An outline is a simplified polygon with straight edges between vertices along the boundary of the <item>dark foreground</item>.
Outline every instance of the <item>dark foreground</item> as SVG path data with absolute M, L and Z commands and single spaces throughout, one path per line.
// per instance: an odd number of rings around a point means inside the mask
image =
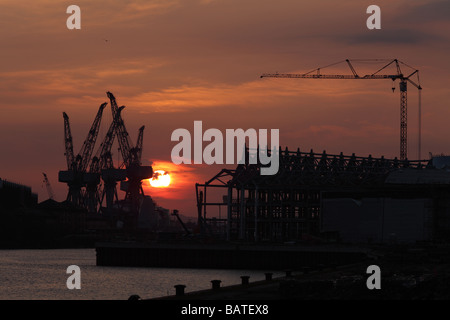
M 104 242 L 96 244 L 96 257 L 97 265 L 102 266 L 192 268 L 225 269 L 270 270 L 299 269 L 306 267 L 315 267 L 321 265 L 343 265 L 360 261 L 367 257 L 367 248 L 333 245 L 303 245 L 269 244 L 263 245 L 259 244 L 227 243 L 150 243 L 128 242 Z
M 326 266 L 306 267 L 301 270 L 288 270 L 286 276 L 262 281 L 254 282 L 249 279 L 243 279 L 243 284 L 227 287 L 222 287 L 216 282 L 211 289 L 197 292 L 187 292 L 189 288 L 178 286 L 176 294 L 153 300 L 284 300 L 288 299 L 309 300 L 444 300 L 450 299 L 450 254 L 447 246 L 424 249 L 416 248 L 389 248 L 377 253 L 380 255 L 370 257 L 364 261 L 344 266 Z M 381 270 L 381 289 L 367 289 L 367 279 L 372 275 L 367 273 L 368 265 L 378 265 Z

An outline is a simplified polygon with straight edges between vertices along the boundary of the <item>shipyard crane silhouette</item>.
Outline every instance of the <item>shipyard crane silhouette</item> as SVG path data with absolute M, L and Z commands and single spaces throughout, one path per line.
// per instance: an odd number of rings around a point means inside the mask
M 115 96 L 111 92 L 107 92 L 108 97 L 110 101 L 112 111 L 114 120 L 117 122 L 115 127 L 116 133 L 118 140 L 123 161 L 122 167 L 129 167 L 135 164 L 140 165 L 141 160 L 140 157 L 142 153 L 143 131 L 146 126 L 142 126 L 139 130 L 138 138 L 136 146 L 134 148 L 128 133 L 125 126 L 123 118 L 121 117 Z
M 123 162 L 120 168 L 125 168 L 127 180 L 125 181 L 121 181 L 120 189 L 126 192 L 125 198 L 125 202 L 127 206 L 126 211 L 130 212 L 130 218 L 135 221 L 131 222 L 134 224 L 139 212 L 141 198 L 144 194 L 142 186 L 142 180 L 151 178 L 153 175 L 153 170 L 151 166 L 142 166 L 141 161 L 143 141 L 143 131 L 145 127 L 143 125 L 139 130 L 138 138 L 135 147 L 132 143 L 122 117 L 115 97 L 111 92 L 107 92 L 110 102 L 114 120 L 116 122 L 115 129 Z
M 122 116 L 122 111 L 126 106 L 118 107 L 115 96 L 110 92 L 106 92 L 110 100 L 113 118 L 106 135 L 92 158 L 92 154 L 98 134 L 103 111 L 107 103 L 102 103 L 86 139 L 79 153 L 75 156 L 73 150 L 73 141 L 70 127 L 69 118 L 65 112 L 63 113 L 64 121 L 64 133 L 65 153 L 67 164 L 67 170 L 59 172 L 59 181 L 67 183 L 69 187 L 67 201 L 78 207 L 86 209 L 92 213 L 104 213 L 114 218 L 123 219 L 124 225 L 132 228 L 137 226 L 137 219 L 143 202 L 152 202 L 151 197 L 145 195 L 142 186 L 142 179 L 150 179 L 153 175 L 153 168 L 149 166 L 143 166 L 141 162 L 143 143 L 143 135 L 145 126 L 139 127 L 137 140 L 135 146 L 131 141 Z M 115 168 L 111 150 L 116 136 L 118 141 L 120 153 L 124 162 Z M 126 193 L 124 200 L 118 200 L 116 185 L 120 181 L 120 189 Z M 106 206 L 102 205 L 106 198 Z
M 65 153 L 67 164 L 67 171 L 60 171 L 58 177 L 59 182 L 64 182 L 68 184 L 69 189 L 66 201 L 71 203 L 76 206 L 85 206 L 82 195 L 81 190 L 84 185 L 86 170 L 91 159 L 92 154 L 98 134 L 103 111 L 107 103 L 101 104 L 93 123 L 79 152 L 75 157 L 73 149 L 73 140 L 71 132 L 69 118 L 67 114 L 63 111 L 64 125 L 64 133 Z
M 54 193 L 50 183 L 46 174 L 47 173 L 43 173 L 44 178 L 43 182 L 45 183 L 47 191 L 49 198 L 49 199 L 54 200 Z
M 409 82 L 418 89 L 419 97 L 419 104 L 418 155 L 419 160 L 421 156 L 421 92 L 422 88 L 420 85 L 419 74 L 419 70 L 413 68 L 402 62 L 397 59 L 394 59 L 378 70 L 374 73 L 361 76 L 357 73 L 350 60 L 346 59 L 345 61 L 340 61 L 321 68 L 318 68 L 303 74 L 286 74 L 274 73 L 276 74 L 265 73 L 260 76 L 262 78 L 268 77 L 275 78 L 290 78 L 313 79 L 355 79 L 359 80 L 378 79 L 390 79 L 393 81 L 399 80 L 400 98 L 400 160 L 407 160 L 407 83 Z M 342 63 L 346 63 L 350 69 L 352 73 L 348 75 L 336 74 L 321 74 L 322 69 L 336 65 Z M 380 72 L 392 65 L 395 65 L 396 69 L 396 74 L 384 74 Z M 403 73 L 401 66 L 405 66 L 414 70 L 409 74 L 407 75 Z M 366 60 L 359 59 L 357 60 L 353 59 L 352 61 L 387 61 L 378 59 Z M 417 79 L 417 83 L 411 79 L 414 75 Z M 393 87 L 393 92 L 395 88 Z
M 101 206 L 106 196 L 106 210 L 109 210 L 108 214 L 112 210 L 114 198 L 118 199 L 117 191 L 116 187 L 117 181 L 125 180 L 126 178 L 125 170 L 118 169 L 114 169 L 111 149 L 115 139 L 117 119 L 113 119 L 107 132 L 95 155 L 92 159 L 87 177 L 87 195 L 88 211 L 96 213 L 103 209 Z M 116 118 L 120 116 L 121 112 L 125 107 L 123 106 L 117 109 Z M 101 190 L 100 182 L 100 175 L 104 183 L 103 188 Z

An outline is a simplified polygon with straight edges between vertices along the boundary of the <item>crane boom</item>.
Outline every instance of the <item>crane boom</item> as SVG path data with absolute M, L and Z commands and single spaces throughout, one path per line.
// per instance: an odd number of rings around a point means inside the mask
M 407 83 L 409 82 L 419 90 L 419 141 L 418 156 L 420 160 L 421 132 L 421 93 L 422 87 L 420 86 L 420 82 L 417 83 L 410 78 L 416 76 L 419 81 L 419 70 L 414 69 L 414 71 L 408 75 L 404 75 L 401 69 L 401 64 L 410 67 L 397 59 L 394 59 L 374 73 L 361 76 L 360 77 L 348 58 L 345 61 L 353 74 L 342 75 L 344 74 L 321 74 L 322 67 L 303 74 L 275 73 L 265 73 L 260 76 L 262 78 L 268 77 L 275 78 L 287 78 L 310 79 L 355 79 L 359 80 L 382 79 L 391 79 L 392 81 L 399 80 L 400 94 L 400 160 L 407 160 Z M 394 63 L 396 67 L 396 74 L 380 74 L 380 72 L 388 67 Z M 331 64 L 335 65 L 342 62 Z
M 64 112 L 63 111 L 64 125 L 64 133 L 65 149 L 65 153 L 67 164 L 68 170 L 72 169 L 74 165 L 73 141 L 70 126 L 69 119 L 68 115 Z
M 136 155 L 129 136 L 128 132 L 126 129 L 123 119 L 118 111 L 118 107 L 115 96 L 110 92 L 106 92 L 110 100 L 113 117 L 115 122 L 117 122 L 115 127 L 117 138 L 119 143 L 120 149 L 125 166 L 128 167 L 136 161 Z
M 112 168 L 112 160 L 111 149 L 114 141 L 117 121 L 114 119 L 111 123 L 109 128 L 103 140 L 96 153 L 92 160 L 89 171 L 92 173 L 99 173 L 101 169 Z M 124 106 L 117 109 L 116 118 L 120 116 L 121 112 L 124 108 Z
M 359 80 L 368 79 L 390 79 L 395 80 L 400 77 L 397 75 L 366 75 L 361 77 L 357 75 L 344 75 L 336 74 L 332 75 L 316 74 L 284 74 L 276 73 L 272 74 L 268 73 L 265 73 L 260 76 L 262 78 L 266 77 L 281 78 L 295 78 L 318 79 L 361 79 Z
M 91 159 L 91 157 L 97 138 L 100 126 L 103 111 L 107 103 L 101 104 L 98 111 L 87 137 L 83 144 L 83 145 L 76 159 L 76 169 L 80 172 L 85 172 Z
M 143 145 L 143 132 L 145 128 L 145 126 L 142 126 L 139 130 L 139 132 L 136 144 L 135 151 L 137 160 L 140 165 L 141 162 Z
M 44 179 L 44 183 L 45 183 L 49 198 L 49 199 L 54 200 L 54 194 L 51 186 L 47 176 L 46 173 L 43 173 Z

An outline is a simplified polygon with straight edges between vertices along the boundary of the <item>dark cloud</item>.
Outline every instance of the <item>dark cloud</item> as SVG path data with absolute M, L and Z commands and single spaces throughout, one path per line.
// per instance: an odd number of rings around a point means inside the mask
M 419 45 L 443 42 L 448 41 L 446 28 L 437 28 L 432 23 L 443 23 L 450 22 L 450 1 L 446 0 L 439 0 L 417 3 L 420 1 L 406 3 L 392 10 L 386 10 L 387 6 L 381 6 L 381 30 L 364 30 L 357 33 L 352 33 L 345 35 L 338 36 L 337 38 L 345 43 L 354 45 L 359 44 L 414 45 Z
M 341 36 L 341 40 L 349 44 L 396 44 L 400 45 L 405 44 L 424 44 L 424 43 L 436 40 L 440 40 L 439 36 L 416 30 L 408 29 L 383 29 L 379 30 L 368 30 L 361 33 L 355 34 L 345 35 Z
M 450 1 L 446 0 L 439 0 L 417 5 L 409 5 L 404 11 L 402 15 L 401 13 L 401 18 L 409 22 L 414 22 L 418 23 L 443 21 L 450 22 Z

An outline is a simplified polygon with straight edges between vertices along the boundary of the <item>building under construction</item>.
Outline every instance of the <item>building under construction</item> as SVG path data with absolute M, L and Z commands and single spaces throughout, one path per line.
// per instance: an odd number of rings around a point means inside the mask
M 400 101 L 400 158 L 393 159 L 337 155 L 309 152 L 279 150 L 279 171 L 275 176 L 260 175 L 261 164 L 241 164 L 234 170 L 223 170 L 204 184 L 197 184 L 198 219 L 202 232 L 219 234 L 229 240 L 238 239 L 245 241 L 322 241 L 328 239 L 347 242 L 411 242 L 449 239 L 450 226 L 450 173 L 447 169 L 450 157 L 432 157 L 425 161 L 409 161 L 407 155 L 407 82 L 418 88 L 419 128 L 418 159 L 421 159 L 421 88 L 418 70 L 398 60 L 361 59 L 351 60 L 348 59 L 300 74 L 264 73 L 261 78 L 358 80 L 382 80 L 399 81 Z M 388 63 L 364 75 L 353 67 L 355 63 Z M 352 73 L 332 72 L 322 72 L 326 69 L 340 64 L 346 65 Z M 223 199 L 214 201 L 210 200 L 219 193 L 212 189 L 222 188 Z M 226 209 L 226 217 L 222 219 L 222 208 Z
M 224 169 L 204 184 L 196 183 L 198 219 L 202 232 L 218 235 L 229 240 L 238 240 L 256 242 L 324 241 L 361 242 L 367 243 L 406 242 L 448 240 L 450 233 L 450 173 L 447 169 L 450 158 L 445 156 L 433 157 L 426 161 L 415 161 L 380 158 L 337 155 L 309 152 L 279 150 L 279 172 L 274 175 L 260 175 L 261 164 L 239 164 L 235 170 Z M 220 201 L 212 201 L 218 194 L 223 195 Z

